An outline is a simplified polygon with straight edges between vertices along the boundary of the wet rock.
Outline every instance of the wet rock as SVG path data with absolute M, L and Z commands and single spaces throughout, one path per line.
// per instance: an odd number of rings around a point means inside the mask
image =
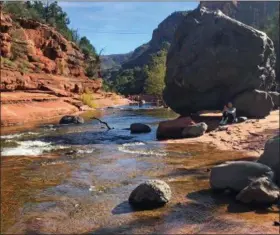
M 130 129 L 131 133 L 147 133 L 151 132 L 151 128 L 148 125 L 140 123 L 133 123 L 132 125 L 131 123 Z
M 240 123 L 244 122 L 248 120 L 248 118 L 244 116 L 241 116 L 237 118 L 237 122 Z
M 80 124 L 84 123 L 84 119 L 82 117 L 70 115 L 65 115 L 67 116 L 63 116 L 60 121 L 59 124 Z
M 267 92 L 258 90 L 252 90 L 254 91 L 249 91 L 242 93 L 235 98 L 233 102 L 233 103 L 237 110 L 237 114 L 240 115 L 244 115 L 248 117 L 261 118 L 265 117 L 270 114 L 270 111 L 272 111 L 274 105 L 271 97 Z
M 273 170 L 275 171 L 276 177 L 276 181 L 279 186 L 280 184 L 280 157 L 279 153 L 280 143 L 280 136 L 278 135 L 270 139 L 266 142 L 263 154 L 262 154 L 258 160 L 258 162 L 268 166 Z
M 161 140 L 162 139 L 172 139 L 183 138 L 183 130 L 188 127 L 196 124 L 195 123 L 190 117 L 181 117 L 174 120 L 169 120 L 161 122 L 159 124 L 157 131 L 157 139 Z
M 280 105 L 279 106 L 280 102 L 280 93 L 276 92 L 268 92 L 272 99 L 274 104 L 274 109 L 277 109 Z
M 132 192 L 129 197 L 129 203 L 136 207 L 143 208 L 154 208 L 162 206 L 171 200 L 171 190 L 168 184 L 167 185 L 164 181 L 158 180 L 149 180 L 145 182 L 136 187 Z
M 258 178 L 263 176 L 267 176 L 268 178 L 272 180 L 274 176 L 274 174 L 270 167 L 260 163 L 247 161 L 229 161 L 212 168 L 210 175 L 210 184 L 212 189 L 223 190 L 227 189 L 231 189 L 238 192 L 248 186 L 253 178 Z
M 202 7 L 188 13 L 176 30 L 174 39 L 168 52 L 167 61 L 167 66 L 165 82 L 166 85 L 163 94 L 164 102 L 176 112 L 185 116 L 201 110 L 217 110 L 224 106 L 224 102 L 232 100 L 240 93 L 248 90 L 261 89 L 266 90 L 273 86 L 275 79 L 275 69 L 276 59 L 275 52 L 272 40 L 264 33 L 235 20 L 225 15 L 220 11 L 210 11 Z
M 207 124 L 203 122 L 199 123 L 198 123 L 185 128 L 184 129 L 182 133 L 182 137 L 185 138 L 189 138 L 202 136 L 207 130 L 208 128 Z
M 253 181 L 239 193 L 236 197 L 236 199 L 244 203 L 256 203 L 269 204 L 273 203 L 277 201 L 280 195 L 280 193 L 279 189 L 269 178 L 265 177 L 261 177 Z

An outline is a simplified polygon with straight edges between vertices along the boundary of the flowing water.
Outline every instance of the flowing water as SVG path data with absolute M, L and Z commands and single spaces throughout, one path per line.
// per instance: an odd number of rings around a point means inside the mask
M 273 226 L 273 221 L 278 219 L 279 209 L 273 207 L 265 210 L 247 207 L 236 203 L 231 196 L 222 194 L 213 194 L 209 189 L 209 168 L 214 165 L 227 160 L 248 158 L 238 153 L 229 151 L 223 152 L 206 145 L 175 144 L 156 141 L 156 127 L 160 121 L 176 117 L 173 112 L 165 109 L 151 109 L 148 105 L 140 109 L 136 107 L 125 107 L 85 113 L 85 124 L 79 125 L 47 125 L 31 129 L 27 131 L 1 135 L 1 234 L 29 233 L 34 234 L 48 233 L 59 234 L 74 234 L 89 233 L 94 234 L 169 233 L 279 233 L 279 228 Z M 127 200 L 131 191 L 140 183 L 147 179 L 162 179 L 169 184 L 172 190 L 172 199 L 165 207 L 153 210 L 136 211 L 131 208 Z M 127 129 L 134 121 L 149 124 L 152 128 L 152 132 L 147 134 L 131 134 Z M 88 118 L 92 116 L 98 116 L 115 129 L 109 131 L 97 121 Z

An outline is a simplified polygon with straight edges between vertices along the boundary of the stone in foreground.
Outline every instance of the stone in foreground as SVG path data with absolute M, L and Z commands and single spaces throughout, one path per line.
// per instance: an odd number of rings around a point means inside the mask
M 267 166 L 260 163 L 247 161 L 229 161 L 212 168 L 210 176 L 210 184 L 212 189 L 221 190 L 230 189 L 239 192 L 250 184 L 251 180 L 255 178 L 259 178 L 263 176 L 267 176 L 272 181 L 274 174 L 270 167 Z
M 233 103 L 237 110 L 237 115 L 244 115 L 248 117 L 258 118 L 262 118 L 265 117 L 270 114 L 270 111 L 272 111 L 274 105 L 271 97 L 267 92 L 258 90 L 254 90 L 252 91 L 248 91 L 243 93 L 239 95 L 234 99 Z
M 203 122 L 199 123 L 198 123 L 185 128 L 184 129 L 182 133 L 182 137 L 185 138 L 190 138 L 202 136 L 207 130 L 208 128 L 207 124 Z
M 84 123 L 84 119 L 82 117 L 70 115 L 65 115 L 67 116 L 63 116 L 60 121 L 59 124 L 82 124 Z
M 131 133 L 136 133 L 134 134 L 141 133 L 147 133 L 151 132 L 151 128 L 148 125 L 140 123 L 132 123 L 130 127 Z
M 278 135 L 277 135 L 267 141 L 265 145 L 264 152 L 260 157 L 258 160 L 259 163 L 269 166 L 275 172 L 276 176 L 276 180 L 278 185 L 280 185 L 280 157 L 279 153 L 280 143 L 280 136 Z
M 166 86 L 163 93 L 163 97 L 166 105 L 176 112 L 184 116 L 203 110 L 220 110 L 228 101 L 232 101 L 237 95 L 246 91 L 252 91 L 255 89 L 268 90 L 273 86 L 275 78 L 275 71 L 276 57 L 273 42 L 265 33 L 244 24 L 227 16 L 220 11 L 211 11 L 202 7 L 188 13 L 177 28 L 170 48 L 167 57 L 167 65 L 165 81 Z
M 149 180 L 145 182 L 136 187 L 132 192 L 129 197 L 129 203 L 136 207 L 144 209 L 149 208 L 156 208 L 164 205 L 171 200 L 171 190 L 168 184 L 167 185 L 164 181 L 158 180 Z
M 239 193 L 236 197 L 236 199 L 244 203 L 255 203 L 268 204 L 275 203 L 278 199 L 280 195 L 280 193 L 279 189 L 269 178 L 265 177 L 261 177 L 253 181 Z

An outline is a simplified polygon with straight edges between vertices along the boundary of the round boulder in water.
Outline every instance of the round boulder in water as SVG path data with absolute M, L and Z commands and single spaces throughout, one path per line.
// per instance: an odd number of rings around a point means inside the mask
M 164 181 L 158 180 L 149 180 L 145 182 L 136 187 L 132 192 L 129 197 L 129 203 L 136 207 L 145 209 L 146 208 L 156 208 L 164 205 L 171 200 L 171 190 L 168 184 L 167 185 Z
M 82 117 L 71 115 L 65 115 L 67 116 L 63 116 L 60 121 L 59 124 L 80 124 L 84 123 L 84 119 Z
M 131 133 L 147 133 L 151 132 L 151 128 L 148 125 L 140 123 L 132 123 L 130 127 Z

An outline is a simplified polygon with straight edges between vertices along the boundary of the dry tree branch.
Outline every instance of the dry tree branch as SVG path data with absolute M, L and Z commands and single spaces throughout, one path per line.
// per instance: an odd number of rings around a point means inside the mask
M 90 118 L 96 120 L 97 120 L 101 123 L 105 125 L 106 125 L 107 129 L 110 130 L 114 129 L 115 128 L 111 128 L 108 124 L 108 123 L 101 120 L 95 117 Z

